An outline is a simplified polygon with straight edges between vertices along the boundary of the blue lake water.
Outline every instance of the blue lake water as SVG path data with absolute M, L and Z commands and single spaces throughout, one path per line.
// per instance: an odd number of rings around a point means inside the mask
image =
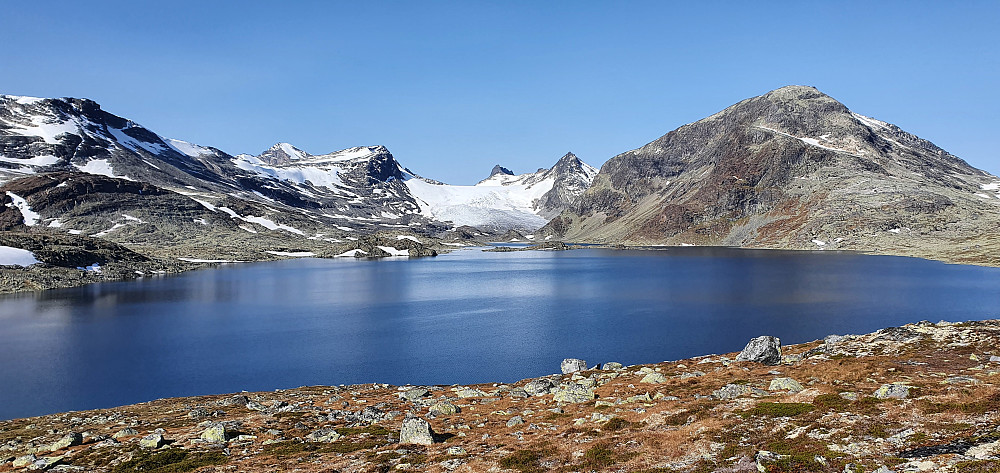
M 105 284 L 2 298 L 0 304 L 0 419 L 120 405 L 165 397 L 352 383 L 433 384 L 508 382 L 557 372 L 562 358 L 582 358 L 593 364 L 611 361 L 638 364 L 740 350 L 749 338 L 764 334 L 779 336 L 785 344 L 813 340 L 829 334 L 860 333 L 921 320 L 968 320 L 1000 317 L 1000 269 L 951 265 L 917 259 L 846 254 L 695 248 L 680 248 L 661 251 L 620 251 L 593 249 L 558 252 L 487 253 L 467 249 L 434 258 L 370 261 L 309 259 L 231 266 L 157 279 Z

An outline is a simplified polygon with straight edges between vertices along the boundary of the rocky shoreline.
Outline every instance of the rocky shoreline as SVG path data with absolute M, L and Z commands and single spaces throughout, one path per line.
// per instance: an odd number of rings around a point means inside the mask
M 610 361 L 597 366 L 578 359 L 565 359 L 559 374 L 512 383 L 462 386 L 394 386 L 381 384 L 306 387 L 276 391 L 164 399 L 122 407 L 0 421 L 0 472 L 33 470 L 105 472 L 228 471 L 372 472 L 397 470 L 441 472 L 513 471 L 748 472 L 890 472 L 915 471 L 990 472 L 1000 467 L 1000 320 L 953 323 L 917 323 L 861 335 L 829 336 L 823 340 L 782 347 L 775 337 L 755 338 L 740 352 L 628 367 Z

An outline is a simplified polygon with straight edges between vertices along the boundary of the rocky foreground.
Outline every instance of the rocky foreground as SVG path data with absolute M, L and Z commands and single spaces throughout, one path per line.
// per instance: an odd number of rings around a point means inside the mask
M 742 352 L 628 367 L 612 362 L 590 370 L 582 360 L 564 360 L 561 374 L 504 385 L 426 386 L 355 385 L 168 399 L 110 409 L 60 414 L 0 422 L 0 472 L 29 470 L 118 472 L 231 471 L 367 472 L 399 470 L 430 471 L 801 472 L 1000 471 L 1000 347 L 1000 320 L 959 323 L 919 323 L 863 335 L 832 336 L 820 341 L 785 347 L 771 337 L 755 338 Z

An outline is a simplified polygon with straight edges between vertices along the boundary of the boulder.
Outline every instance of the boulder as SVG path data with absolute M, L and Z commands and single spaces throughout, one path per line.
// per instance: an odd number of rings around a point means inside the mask
M 315 442 L 332 443 L 344 437 L 333 428 L 328 427 L 316 430 L 305 436 L 307 440 Z
M 751 340 L 737 357 L 735 361 L 749 361 L 756 362 L 767 365 L 776 365 L 780 364 L 782 357 L 780 339 L 772 336 L 761 336 Z
M 645 375 L 640 381 L 640 383 L 659 384 L 667 382 L 667 378 L 662 374 L 657 372 L 653 372 Z
M 415 401 L 430 394 L 429 390 L 425 388 L 414 388 L 400 393 L 400 397 L 406 400 L 411 401 Z
M 770 383 L 768 390 L 773 391 L 789 391 L 795 393 L 802 391 L 804 388 L 802 384 L 792 378 L 786 377 L 780 377 L 772 380 Z
M 433 434 L 428 422 L 422 419 L 416 418 L 410 418 L 403 421 L 400 431 L 399 444 L 408 444 L 429 445 L 433 444 Z
M 460 398 L 483 397 L 489 396 L 486 392 L 475 388 L 462 387 L 456 390 L 456 395 Z
M 873 393 L 873 396 L 879 399 L 904 399 L 908 397 L 909 393 L 909 386 L 898 384 L 885 384 Z
M 513 417 L 507 421 L 506 426 L 509 427 L 514 427 L 525 423 L 525 422 L 522 416 L 515 416 Z
M 533 396 L 539 396 L 550 393 L 556 386 L 551 379 L 545 378 L 539 378 L 528 383 L 524 385 L 524 391 Z
M 561 372 L 564 374 L 568 374 L 580 371 L 583 371 L 587 369 L 587 365 L 586 361 L 580 359 L 570 358 L 566 358 L 561 363 Z
M 139 446 L 143 448 L 149 448 L 154 449 L 158 448 L 162 446 L 166 443 L 162 435 L 158 433 L 153 433 L 146 436 L 139 440 Z
M 72 446 L 80 445 L 83 440 L 82 434 L 76 432 L 72 432 L 65 435 L 58 440 L 47 446 L 48 451 L 57 451 Z
M 728 400 L 736 398 L 742 395 L 748 394 L 752 391 L 749 386 L 742 384 L 728 384 L 723 387 L 713 392 L 712 397 L 723 400 Z
M 136 429 L 129 427 L 120 430 L 114 434 L 113 434 L 112 438 L 117 439 L 138 435 L 140 433 Z
M 200 435 L 201 439 L 209 442 L 218 443 L 225 443 L 233 437 L 232 432 L 229 431 L 223 423 L 214 423 L 204 430 Z
M 602 367 L 603 370 L 619 370 L 625 367 L 622 363 L 614 362 L 607 362 L 609 363 L 605 363 Z
M 452 403 L 447 401 L 440 401 L 430 406 L 429 411 L 431 414 L 443 416 L 452 415 L 461 412 L 460 408 Z
M 576 384 L 566 384 L 559 387 L 554 393 L 553 400 L 557 402 L 568 403 L 580 403 L 592 401 L 596 397 L 593 389 Z

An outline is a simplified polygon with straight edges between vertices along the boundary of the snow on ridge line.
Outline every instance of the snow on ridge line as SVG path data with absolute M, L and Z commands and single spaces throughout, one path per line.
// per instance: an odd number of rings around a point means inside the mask
M 265 250 L 266 253 L 278 256 L 297 257 L 311 257 L 316 256 L 314 252 L 307 251 L 297 252 L 289 252 L 279 251 Z
M 6 195 L 10 197 L 13 203 L 6 205 L 9 207 L 18 209 L 22 215 L 25 226 L 34 226 L 40 221 L 40 215 L 32 210 L 30 206 L 25 199 L 7 190 Z
M 40 263 L 31 251 L 8 246 L 0 246 L 0 265 L 14 265 L 24 267 L 34 264 Z
M 183 257 L 178 257 L 177 259 L 182 261 L 194 263 L 243 263 L 243 261 L 235 260 L 222 260 L 202 259 Z

